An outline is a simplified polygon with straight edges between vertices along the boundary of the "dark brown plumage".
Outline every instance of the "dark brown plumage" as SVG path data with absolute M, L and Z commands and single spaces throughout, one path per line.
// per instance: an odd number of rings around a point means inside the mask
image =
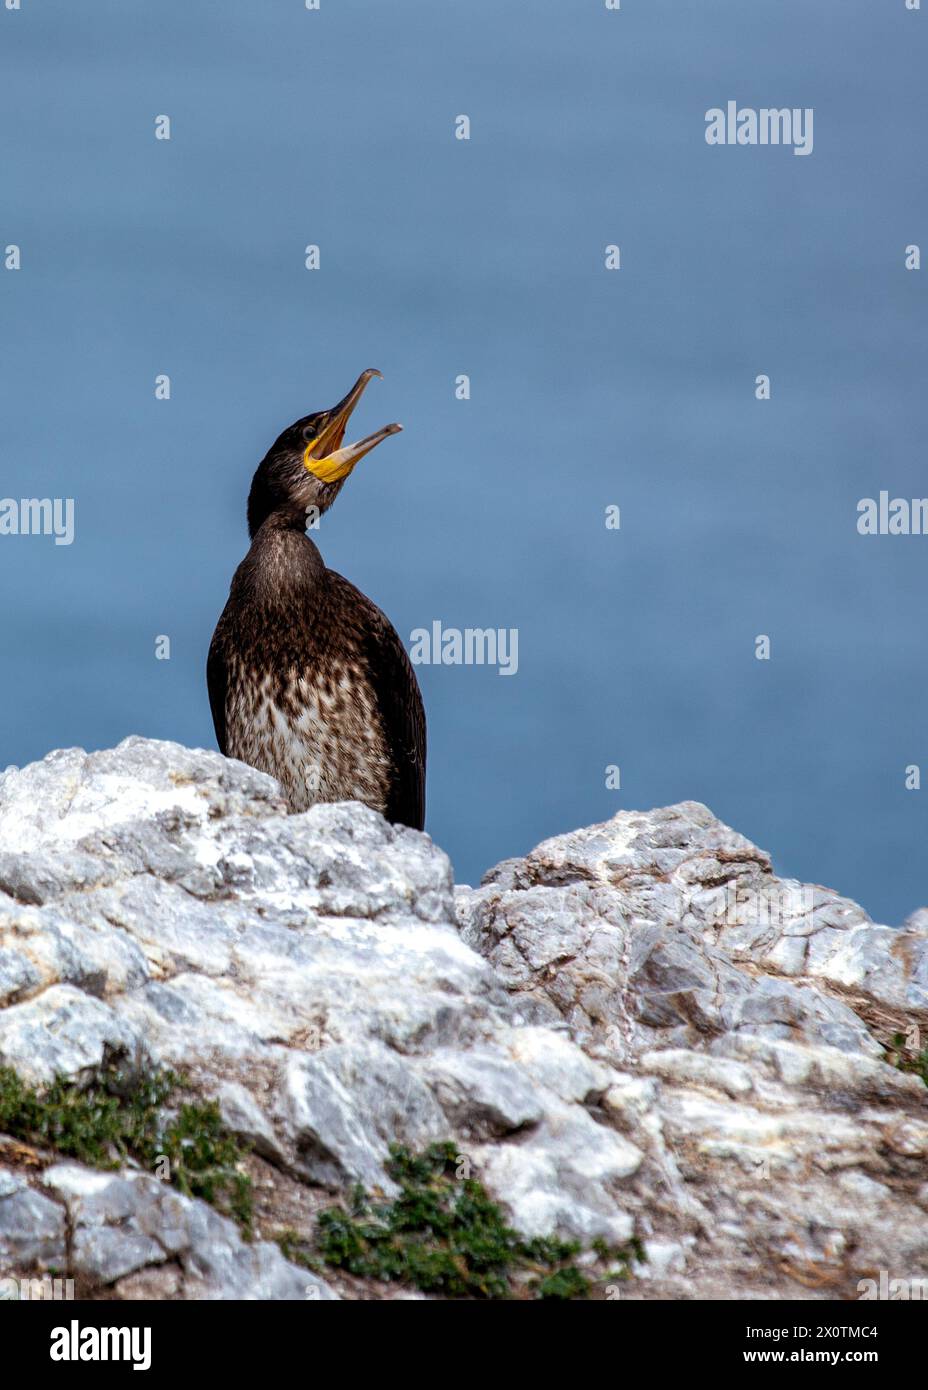
M 302 418 L 280 436 L 254 475 L 248 509 L 252 546 L 233 577 L 229 598 L 212 638 L 207 665 L 207 681 L 217 740 L 221 751 L 279 778 L 292 811 L 301 811 L 318 801 L 361 799 L 395 823 L 424 827 L 426 740 L 425 718 L 418 683 L 400 639 L 385 615 L 349 581 L 326 567 L 319 550 L 305 532 L 308 508 L 328 509 L 357 460 L 399 426 L 390 426 L 356 445 L 341 448 L 346 422 L 374 371 L 368 371 L 334 410 Z

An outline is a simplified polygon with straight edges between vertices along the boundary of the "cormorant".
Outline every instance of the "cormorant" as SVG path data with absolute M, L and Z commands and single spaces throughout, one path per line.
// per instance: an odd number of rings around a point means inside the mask
M 299 419 L 277 438 L 253 476 L 247 511 L 251 548 L 233 576 L 229 598 L 212 637 L 207 666 L 207 682 L 217 741 L 222 752 L 273 775 L 281 782 L 291 811 L 302 811 L 318 801 L 361 800 L 397 823 L 423 828 L 426 749 L 425 717 L 418 682 L 403 645 L 387 617 L 350 582 L 326 566 L 316 545 L 306 533 L 307 521 L 327 511 L 359 459 L 402 426 L 391 423 L 354 444 L 341 447 L 349 418 L 376 369 L 367 369 L 338 406 Z

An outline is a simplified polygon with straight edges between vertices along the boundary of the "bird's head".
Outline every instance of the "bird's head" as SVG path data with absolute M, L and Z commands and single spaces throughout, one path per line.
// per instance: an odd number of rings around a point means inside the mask
M 375 369 L 366 369 L 344 399 L 334 407 L 301 418 L 282 433 L 271 447 L 254 475 L 248 501 L 248 526 L 251 537 L 270 516 L 279 516 L 282 522 L 304 529 L 309 507 L 317 507 L 319 516 L 329 508 L 357 462 L 390 435 L 399 432 L 402 427 L 395 423 L 385 426 L 355 443 L 342 445 L 350 416 L 370 380 L 382 374 Z

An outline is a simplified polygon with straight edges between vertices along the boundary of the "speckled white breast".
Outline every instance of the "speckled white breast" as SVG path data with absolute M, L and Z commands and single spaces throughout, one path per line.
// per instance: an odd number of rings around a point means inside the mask
M 389 783 L 389 765 L 381 722 L 371 692 L 362 681 L 350 680 L 345 671 L 330 671 L 328 689 L 302 676 L 283 686 L 284 699 L 280 699 L 281 682 L 267 677 L 256 683 L 238 678 L 231 680 L 227 698 L 227 742 L 229 754 L 271 774 L 281 782 L 292 811 L 304 810 L 316 802 L 357 799 L 383 812 Z

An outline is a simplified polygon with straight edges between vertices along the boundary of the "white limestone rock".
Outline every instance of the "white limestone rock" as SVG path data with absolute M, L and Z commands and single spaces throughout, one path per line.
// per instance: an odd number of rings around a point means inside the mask
M 195 1094 L 218 1100 L 224 1118 L 287 1189 L 292 1209 L 323 1205 L 359 1182 L 389 1193 L 388 1146 L 450 1139 L 524 1234 L 642 1242 L 654 1257 L 621 1297 L 856 1297 L 856 1282 L 878 1268 L 912 1279 L 928 1272 L 928 1092 L 919 1077 L 887 1064 L 886 1042 L 898 1031 L 928 1035 L 928 916 L 920 912 L 898 931 L 870 922 L 859 907 L 826 890 L 775 878 L 766 855 L 695 803 L 633 814 L 555 838 L 455 895 L 448 858 L 427 838 L 349 802 L 288 817 L 273 779 L 216 754 L 135 738 L 101 754 L 67 750 L 0 777 L 0 1060 L 37 1086 L 61 1074 L 83 1085 L 110 1059 L 184 1071 Z M 243 1242 L 233 1222 L 132 1167 L 104 1174 L 39 1153 L 23 1165 L 0 1139 L 0 1262 L 8 1272 L 67 1271 L 98 1297 L 330 1298 L 331 1286 L 288 1262 L 269 1241 Z

